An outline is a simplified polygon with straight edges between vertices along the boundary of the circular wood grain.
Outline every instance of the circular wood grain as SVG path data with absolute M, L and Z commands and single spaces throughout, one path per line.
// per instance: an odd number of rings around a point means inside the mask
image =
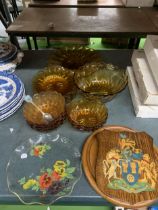
M 116 199 L 109 197 L 102 192 L 98 187 L 96 183 L 95 176 L 95 171 L 97 156 L 98 150 L 98 146 L 97 141 L 95 135 L 104 130 L 119 131 L 124 131 L 137 132 L 137 131 L 130 128 L 121 126 L 113 125 L 112 126 L 108 125 L 110 126 L 105 126 L 97 130 L 90 135 L 87 139 L 83 147 L 82 154 L 82 162 L 84 171 L 87 178 L 90 184 L 98 194 L 99 194 L 104 198 L 110 202 L 116 205 L 122 206 L 128 208 L 138 208 L 151 205 L 152 203 L 156 202 L 157 199 L 152 200 L 148 200 L 131 205 L 125 201 L 116 200 Z M 155 146 L 155 154 L 158 159 L 158 150 Z

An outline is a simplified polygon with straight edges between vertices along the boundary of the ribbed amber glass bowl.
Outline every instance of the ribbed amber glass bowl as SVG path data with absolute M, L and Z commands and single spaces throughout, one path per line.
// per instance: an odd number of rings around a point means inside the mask
M 87 63 L 96 62 L 101 60 L 100 56 L 97 54 L 95 50 L 86 47 L 80 46 L 82 47 L 73 46 L 75 47 L 70 47 L 62 48 L 56 51 L 52 57 L 50 58 L 49 63 L 50 64 L 55 64 L 60 65 L 73 71 L 74 71 Z
M 33 101 L 39 109 L 36 108 L 32 103 L 25 103 L 23 111 L 23 114 L 26 120 L 31 127 L 38 130 L 43 131 L 50 130 L 55 128 L 62 124 L 65 118 L 65 100 L 63 96 L 59 93 L 51 91 L 45 91 L 47 92 L 42 92 L 33 96 Z M 41 110 L 45 113 L 50 113 L 53 119 L 52 121 L 48 121 L 44 119 L 42 113 L 38 110 L 40 109 Z
M 104 104 L 101 101 L 97 100 L 86 100 L 88 99 L 81 97 L 83 98 L 76 98 L 72 100 L 68 105 L 67 103 L 66 109 L 67 115 L 70 122 L 73 126 L 81 130 L 88 130 L 86 131 L 94 130 L 101 126 L 106 120 L 108 115 L 108 111 Z
M 61 66 L 57 65 L 49 65 L 45 70 L 40 72 L 34 77 L 33 82 L 33 88 L 34 92 L 39 92 L 51 90 L 52 91 L 56 91 L 64 95 L 69 94 L 69 93 L 74 91 L 75 90 L 75 86 L 73 78 L 74 74 L 73 72 Z
M 123 70 L 118 67 L 111 64 L 99 63 L 92 63 L 84 66 L 79 70 L 75 72 L 75 77 L 74 75 L 75 82 L 78 87 L 78 88 L 87 93 L 93 94 L 96 95 L 100 95 L 104 96 L 116 94 L 117 93 L 124 89 L 127 83 L 127 76 L 124 70 Z

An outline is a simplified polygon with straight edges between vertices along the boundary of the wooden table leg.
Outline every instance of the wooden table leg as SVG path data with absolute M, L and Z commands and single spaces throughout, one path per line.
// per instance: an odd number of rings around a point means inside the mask
M 26 39 L 29 51 L 30 50 L 32 50 L 31 43 L 30 44 L 30 39 L 27 35 Z
M 34 46 L 36 50 L 38 50 L 38 46 L 36 37 L 34 36 L 33 35 Z
M 129 39 L 128 48 L 129 49 L 134 49 L 135 43 L 135 37 L 134 39 L 133 37 Z
M 135 47 L 135 49 L 138 49 L 139 48 L 140 40 L 142 38 L 136 38 Z

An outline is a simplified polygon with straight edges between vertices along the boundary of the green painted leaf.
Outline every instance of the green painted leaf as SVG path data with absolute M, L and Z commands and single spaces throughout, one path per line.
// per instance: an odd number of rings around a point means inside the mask
M 43 168 L 41 168 L 40 172 L 43 173 L 45 172 L 44 166 Z
M 22 178 L 18 181 L 20 184 L 21 185 L 25 184 L 26 180 L 26 178 L 24 177 Z
M 69 188 L 65 188 L 64 191 L 67 192 L 71 191 L 71 187 L 67 187 Z
M 63 192 L 60 192 L 56 195 L 59 196 L 64 196 L 65 194 L 65 192 L 61 191 Z
M 48 151 L 49 149 L 50 151 L 51 147 L 50 145 L 46 145 L 45 147 Z
M 48 168 L 47 171 L 47 172 L 50 176 L 52 173 L 52 169 Z
M 48 192 L 45 190 L 43 190 L 42 193 L 45 194 Z
M 30 155 L 33 156 L 34 156 L 34 153 L 33 148 L 30 152 Z
M 67 168 L 69 165 L 70 167 L 70 160 L 66 159 Z
M 39 186 L 38 185 L 34 185 L 32 188 L 32 190 L 37 191 L 35 192 L 39 191 Z
M 73 179 L 74 178 L 72 174 L 67 174 L 67 176 L 66 177 L 70 179 Z
M 68 173 L 69 174 L 74 172 L 76 168 L 75 167 L 71 167 L 66 169 L 66 173 Z

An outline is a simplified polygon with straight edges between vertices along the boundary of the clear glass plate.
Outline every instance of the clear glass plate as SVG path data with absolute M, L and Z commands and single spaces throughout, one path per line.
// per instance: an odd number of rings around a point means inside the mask
M 54 202 L 58 199 L 64 196 L 70 195 L 75 185 L 81 176 L 81 168 L 80 153 L 78 149 L 74 145 L 72 141 L 66 137 L 59 135 L 43 134 L 32 138 L 31 137 L 20 144 L 13 152 L 9 161 L 7 165 L 7 182 L 9 190 L 19 198 L 22 203 L 27 204 L 50 204 Z

